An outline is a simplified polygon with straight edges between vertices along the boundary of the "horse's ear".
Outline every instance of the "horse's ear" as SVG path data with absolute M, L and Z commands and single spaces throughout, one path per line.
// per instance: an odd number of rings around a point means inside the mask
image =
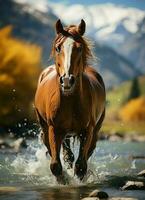
M 63 32 L 63 26 L 60 19 L 58 19 L 55 26 L 56 26 L 56 33 L 58 34 Z
M 86 25 L 85 21 L 82 19 L 81 22 L 78 27 L 78 32 L 81 36 L 82 35 L 85 33 Z

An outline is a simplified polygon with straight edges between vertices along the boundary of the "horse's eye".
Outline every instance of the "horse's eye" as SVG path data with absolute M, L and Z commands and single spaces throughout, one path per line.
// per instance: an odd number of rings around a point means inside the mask
M 60 53 L 61 49 L 61 47 L 59 46 L 55 48 L 58 53 Z

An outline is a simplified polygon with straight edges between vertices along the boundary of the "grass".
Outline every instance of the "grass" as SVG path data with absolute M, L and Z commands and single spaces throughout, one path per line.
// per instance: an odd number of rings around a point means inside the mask
M 103 126 L 101 130 L 106 133 L 108 134 L 112 134 L 119 133 L 123 135 L 126 134 L 132 134 L 145 135 L 145 122 L 121 122 L 123 121 L 119 120 L 118 113 L 122 106 L 124 106 L 127 98 L 128 98 L 130 91 L 132 83 L 132 81 L 127 81 L 117 87 L 115 87 L 111 90 L 107 91 L 107 98 L 106 113 L 106 117 Z M 145 75 L 138 78 L 140 91 L 141 95 L 145 95 Z
M 114 121 L 106 120 L 105 120 L 102 127 L 101 131 L 108 134 L 108 135 L 112 135 L 116 133 L 118 133 L 122 135 L 132 134 L 132 135 L 136 134 L 134 135 L 145 135 L 145 123 L 143 122 L 126 122 L 118 121 L 112 120 Z
M 127 98 L 128 98 L 130 92 L 132 81 L 128 81 L 123 83 L 120 85 L 121 86 L 115 87 L 111 90 L 109 91 L 107 91 L 107 110 L 110 111 L 115 111 L 121 107 L 125 103 Z M 144 76 L 140 76 L 138 79 L 139 83 L 139 85 L 141 96 L 145 94 L 145 74 Z

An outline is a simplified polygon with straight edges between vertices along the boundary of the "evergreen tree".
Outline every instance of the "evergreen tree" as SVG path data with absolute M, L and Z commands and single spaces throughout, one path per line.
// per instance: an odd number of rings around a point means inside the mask
M 128 101 L 132 99 L 138 98 L 139 97 L 141 92 L 140 91 L 138 78 L 134 78 L 132 81 L 132 83 L 129 95 L 127 101 Z

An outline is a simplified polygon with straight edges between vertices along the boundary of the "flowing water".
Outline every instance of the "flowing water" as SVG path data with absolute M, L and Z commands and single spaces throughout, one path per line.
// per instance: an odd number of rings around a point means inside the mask
M 36 140 L 32 141 L 28 141 L 29 144 L 27 149 L 23 149 L 20 153 L 16 154 L 8 150 L 0 150 L 0 200 L 65 200 L 78 200 L 82 198 L 87 196 L 93 189 L 100 189 L 106 191 L 110 196 L 123 197 L 133 197 L 141 200 L 145 199 L 145 191 L 122 191 L 121 188 L 127 180 L 136 180 L 136 174 L 141 170 L 145 169 L 145 159 L 140 159 L 132 160 L 131 156 L 138 156 L 145 155 L 145 143 L 125 142 L 119 142 L 99 141 L 96 149 L 93 155 L 88 163 L 88 172 L 82 184 L 74 175 L 73 170 L 69 170 L 65 168 L 64 163 L 63 166 L 65 175 L 69 181 L 69 185 L 65 186 L 58 184 L 55 179 L 51 173 L 49 168 L 50 158 L 45 155 L 46 150 L 44 146 Z M 77 141 L 73 147 L 72 145 L 73 152 L 75 152 L 75 158 L 78 154 L 78 145 Z

